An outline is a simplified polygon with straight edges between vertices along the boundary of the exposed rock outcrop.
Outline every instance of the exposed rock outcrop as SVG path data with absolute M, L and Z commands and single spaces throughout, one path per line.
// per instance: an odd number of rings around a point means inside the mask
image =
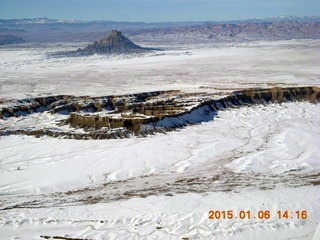
M 55 137 L 59 137 L 79 139 L 90 139 L 122 138 L 134 135 L 144 136 L 148 134 L 153 134 L 157 132 L 165 132 L 188 125 L 212 120 L 219 110 L 223 110 L 232 107 L 240 107 L 246 105 L 277 103 L 299 101 L 307 101 L 313 103 L 319 103 L 320 99 L 320 87 L 300 87 L 282 88 L 277 87 L 268 89 L 251 89 L 233 92 L 228 96 L 215 100 L 213 95 L 202 93 L 182 93 L 178 91 L 160 91 L 128 95 L 99 97 L 94 98 L 86 97 L 62 96 L 55 96 L 43 98 L 27 99 L 17 101 L 15 105 L 0 109 L 0 118 L 4 119 L 12 117 L 26 116 L 35 112 L 43 112 L 47 111 L 53 114 L 67 114 L 68 117 L 59 124 L 68 125 L 75 129 L 80 128 L 82 131 L 66 131 L 49 128 L 36 129 L 32 128 L 28 129 L 20 129 L 4 128 L 0 129 L 0 135 L 22 134 L 39 136 L 46 135 Z
M 159 50 L 161 49 L 149 48 L 145 48 L 135 44 L 126 37 L 119 31 L 115 30 L 112 30 L 109 36 L 93 43 L 82 49 L 79 48 L 77 51 L 69 52 L 66 54 L 77 55 L 84 55 L 103 54 L 107 55 L 112 54 L 125 54 L 142 53 L 155 50 Z
M 320 100 L 320 92 L 318 87 L 298 87 L 296 88 L 283 88 L 261 89 L 253 89 L 235 92 L 234 92 L 229 96 L 216 100 L 209 100 L 202 102 L 188 110 L 184 109 L 181 104 L 172 105 L 166 101 L 159 105 L 155 104 L 149 107 L 146 105 L 135 106 L 137 112 L 148 118 L 142 118 L 141 116 L 135 117 L 134 114 L 123 115 L 122 117 L 113 118 L 109 116 L 100 116 L 96 115 L 86 116 L 80 114 L 74 113 L 71 114 L 69 123 L 73 126 L 101 128 L 102 127 L 117 128 L 121 127 L 134 131 L 137 135 L 141 129 L 146 129 L 151 130 L 155 127 L 162 128 L 175 128 L 184 126 L 190 124 L 198 123 L 205 121 L 211 120 L 214 115 L 220 110 L 230 107 L 255 104 L 281 103 L 282 102 L 300 101 L 317 102 Z M 139 128 L 143 125 L 152 123 L 148 128 Z M 129 105 L 127 109 L 132 109 Z
M 123 35 L 122 34 L 121 32 L 116 30 L 112 30 L 110 35 L 106 38 L 99 40 L 83 49 L 83 51 L 90 53 L 125 53 L 138 52 L 150 50 L 146 48 L 143 48 L 135 44 Z

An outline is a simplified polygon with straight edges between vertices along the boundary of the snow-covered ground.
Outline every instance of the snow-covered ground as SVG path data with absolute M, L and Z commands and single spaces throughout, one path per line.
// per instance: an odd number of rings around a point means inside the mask
M 79 58 L 48 58 L 45 53 L 66 49 L 76 49 L 80 46 L 65 45 L 33 46 L 26 48 L 0 48 L 0 90 L 1 98 L 22 98 L 28 96 L 41 96 L 61 94 L 99 96 L 157 90 L 179 89 L 186 91 L 211 91 L 235 89 L 253 87 L 260 87 L 300 85 L 312 85 L 319 84 L 320 66 L 320 40 L 293 40 L 289 41 L 245 43 L 239 44 L 222 44 L 218 46 L 204 46 L 200 49 L 193 46 L 183 49 L 179 48 L 145 55 L 141 57 L 132 58 L 94 56 Z
M 319 179 L 320 171 L 319 159 L 320 143 L 320 108 L 319 104 L 301 103 L 286 103 L 277 105 L 246 107 L 220 112 L 214 121 L 188 127 L 182 130 L 145 138 L 88 141 L 12 136 L 1 138 L 1 170 L 0 174 L 1 208 L 1 226 L 3 235 L 13 239 L 18 236 L 24 239 L 36 238 L 41 235 L 56 236 L 65 236 L 94 239 L 181 239 L 186 236 L 192 239 L 255 239 L 256 235 L 261 239 L 312 239 L 319 219 L 320 203 Z M 270 210 L 273 214 L 272 219 L 262 221 L 258 219 L 244 220 L 208 220 L 208 213 L 210 209 L 239 211 L 245 209 L 255 213 L 261 210 Z M 308 219 L 277 219 L 276 214 L 278 210 L 298 211 L 307 210 Z
M 187 127 L 177 131 L 140 138 L 101 140 L 76 140 L 45 137 L 11 136 L 0 137 L 0 239 L 42 239 L 51 237 L 87 239 L 211 239 L 280 239 L 304 239 L 315 240 L 320 239 L 320 163 L 320 105 L 303 102 L 251 106 L 220 111 L 213 121 Z M 98 56 L 83 58 L 47 59 L 43 53 L 54 50 L 57 46 L 24 48 L 0 49 L 0 99 L 53 94 L 95 95 L 94 96 L 165 89 L 178 89 L 188 91 L 228 91 L 241 88 L 254 87 L 304 85 L 320 85 L 319 54 L 320 42 L 315 40 L 246 43 L 235 46 L 221 46 L 217 48 L 172 50 L 136 58 L 109 58 Z M 233 219 L 208 219 L 210 210 L 233 211 Z M 35 114 L 32 119 L 40 124 L 49 124 L 54 120 L 49 115 Z M 270 219 L 258 219 L 258 211 L 270 211 Z M 251 218 L 239 219 L 240 210 L 251 211 Z M 289 211 L 289 217 L 280 219 L 276 211 Z M 307 211 L 307 219 L 301 219 L 301 211 Z M 19 126 L 16 118 L 7 122 Z
M 24 136 L 1 137 L 1 192 L 16 193 L 39 193 L 71 190 L 89 184 L 99 184 L 106 181 L 124 180 L 129 178 L 154 174 L 181 173 L 195 169 L 199 173 L 200 169 L 208 170 L 217 168 L 217 161 L 221 167 L 235 172 L 268 171 L 276 174 L 291 171 L 307 171 L 320 170 L 319 157 L 320 141 L 315 141 L 319 139 L 320 109 L 318 104 L 302 103 L 288 103 L 280 105 L 258 106 L 241 108 L 221 112 L 212 122 L 188 127 L 182 130 L 143 138 L 117 139 L 99 141 L 93 140 L 79 141 L 47 137 L 39 138 Z

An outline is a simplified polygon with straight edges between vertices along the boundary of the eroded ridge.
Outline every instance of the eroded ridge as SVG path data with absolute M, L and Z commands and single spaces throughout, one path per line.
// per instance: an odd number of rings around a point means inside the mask
M 76 139 L 101 139 L 130 137 L 134 135 L 139 136 L 169 131 L 189 125 L 212 120 L 219 110 L 246 105 L 277 103 L 297 101 L 307 101 L 313 103 L 318 103 L 320 99 L 320 87 L 301 87 L 258 89 L 251 89 L 233 92 L 227 96 L 215 100 L 216 95 L 205 93 L 185 93 L 173 90 L 169 91 L 158 91 L 128 95 L 97 97 L 79 97 L 63 95 L 12 101 L 2 101 L 0 111 L 0 135 L 25 134 L 39 137 L 43 135 Z

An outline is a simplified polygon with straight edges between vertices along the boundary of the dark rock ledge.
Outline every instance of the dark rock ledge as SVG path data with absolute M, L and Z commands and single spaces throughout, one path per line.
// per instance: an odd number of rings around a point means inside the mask
M 320 99 L 320 87 L 299 87 L 281 88 L 277 87 L 268 89 L 251 89 L 233 92 L 228 96 L 218 99 L 213 99 L 213 96 L 208 95 L 204 96 L 198 93 L 198 103 L 190 100 L 195 98 L 195 94 L 182 93 L 178 91 L 159 91 L 128 95 L 99 97 L 93 98 L 87 97 L 61 96 L 54 96 L 39 98 L 18 100 L 15 106 L 0 108 L 0 117 L 4 120 L 11 117 L 18 117 L 40 112 L 48 112 L 52 114 L 66 114 L 69 116 L 59 124 L 71 126 L 74 131 L 65 131 L 54 129 L 44 128 L 36 129 L 30 128 L 18 129 L 0 128 L 0 136 L 21 134 L 37 136 L 38 137 L 48 135 L 48 136 L 75 139 L 95 139 L 126 138 L 134 135 L 142 137 L 159 132 L 165 132 L 190 125 L 213 120 L 218 111 L 234 107 L 249 106 L 259 104 L 264 104 L 301 101 L 305 101 L 313 103 L 319 103 Z M 77 132 L 76 129 L 82 129 L 82 132 Z

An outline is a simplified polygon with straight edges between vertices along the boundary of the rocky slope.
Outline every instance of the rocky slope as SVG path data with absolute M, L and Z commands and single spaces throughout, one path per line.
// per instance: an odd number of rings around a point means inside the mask
M 178 91 L 161 91 L 119 96 L 111 96 L 91 98 L 90 97 L 56 96 L 43 98 L 27 99 L 21 100 L 14 103 L 1 103 L 9 106 L 0 108 L 1 126 L 0 135 L 22 134 L 39 136 L 46 135 L 56 137 L 60 137 L 80 139 L 86 139 L 90 138 L 95 139 L 118 138 L 129 137 L 133 135 L 143 136 L 157 132 L 164 132 L 205 121 L 211 121 L 218 112 L 227 108 L 248 105 L 276 103 L 298 101 L 306 101 L 314 103 L 318 103 L 320 99 L 320 91 L 319 87 L 303 87 L 281 88 L 276 87 L 269 89 L 252 89 L 234 92 L 227 96 L 219 99 L 215 99 L 214 95 L 203 93 L 185 93 Z M 66 116 L 58 121 L 48 124 L 43 124 L 36 127 L 27 120 L 28 116 L 37 113 L 47 113 L 54 115 L 61 115 Z M 12 117 L 21 117 L 17 125 L 13 122 L 5 122 Z M 19 127 L 22 121 L 26 121 L 30 126 Z
M 158 50 L 157 49 L 147 48 L 142 47 L 135 44 L 126 37 L 119 31 L 115 30 L 112 30 L 109 36 L 93 43 L 82 49 L 78 49 L 77 51 L 73 52 L 70 54 L 81 55 L 104 54 L 124 54 L 141 53 L 150 51 L 154 50 Z

